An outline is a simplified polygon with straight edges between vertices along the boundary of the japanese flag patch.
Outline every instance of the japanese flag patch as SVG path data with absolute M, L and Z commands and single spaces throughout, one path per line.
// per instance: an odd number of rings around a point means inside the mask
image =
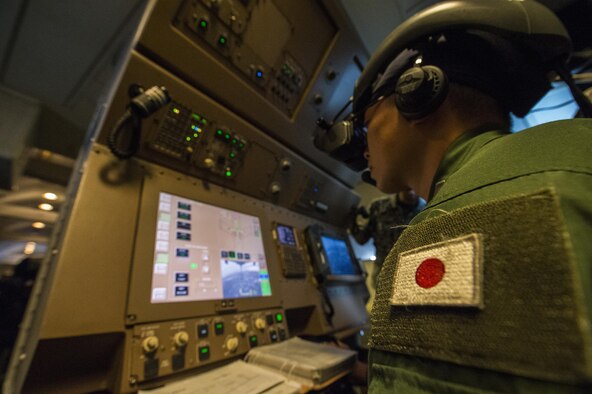
M 471 234 L 465 236 L 413 249 L 400 254 L 398 259 L 393 282 L 393 294 L 390 305 L 399 306 L 443 306 L 474 307 L 483 308 L 482 284 L 483 278 L 483 255 L 482 236 L 478 234 Z

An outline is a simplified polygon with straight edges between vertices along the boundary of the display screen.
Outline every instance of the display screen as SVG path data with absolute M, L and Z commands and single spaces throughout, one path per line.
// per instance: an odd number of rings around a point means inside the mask
M 159 196 L 156 236 L 154 250 L 151 298 L 151 303 L 164 303 L 250 297 L 270 296 L 272 293 L 263 244 L 260 222 L 257 217 L 203 203 L 161 192 Z
M 281 245 L 282 244 L 283 245 L 296 246 L 296 240 L 293 228 L 288 226 L 282 225 L 277 225 L 276 227 L 278 239 Z
M 354 265 L 345 240 L 326 236 L 327 235 L 322 235 L 321 240 L 327 261 L 332 275 L 357 275 Z

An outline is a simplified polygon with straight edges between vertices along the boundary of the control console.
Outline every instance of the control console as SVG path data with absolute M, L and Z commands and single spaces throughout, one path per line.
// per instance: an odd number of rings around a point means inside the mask
M 209 172 L 225 178 L 233 178 L 236 174 L 247 149 L 247 142 L 244 137 L 235 131 L 213 121 L 201 114 L 177 102 L 173 101 L 168 107 L 166 114 L 159 128 L 153 135 L 149 144 L 151 148 L 167 155 L 183 161 L 192 166 Z
M 262 311 L 212 316 L 192 319 L 137 325 L 133 330 L 131 375 L 139 383 L 181 371 L 200 367 L 208 364 L 233 358 L 247 353 L 251 348 L 282 341 L 288 338 L 288 331 L 283 309 L 272 309 Z
M 314 69 L 309 67 L 308 73 L 291 52 L 295 42 L 305 39 L 304 33 L 293 28 L 293 23 L 290 19 L 290 9 L 282 9 L 281 5 L 270 1 L 266 2 L 218 0 L 188 1 L 181 7 L 176 19 L 179 28 L 185 33 L 186 37 L 207 48 L 212 52 L 223 59 L 237 72 L 247 80 L 277 108 L 288 114 L 292 114 Z M 308 46 L 318 46 L 325 49 L 334 33 L 329 23 L 320 25 L 328 30 L 313 43 L 308 41 Z M 311 13 L 318 18 L 320 22 L 326 22 L 321 9 L 307 2 L 301 5 L 306 8 L 312 7 Z M 320 60 L 319 54 L 315 54 L 314 63 Z M 269 31 L 275 32 L 273 37 L 268 36 Z

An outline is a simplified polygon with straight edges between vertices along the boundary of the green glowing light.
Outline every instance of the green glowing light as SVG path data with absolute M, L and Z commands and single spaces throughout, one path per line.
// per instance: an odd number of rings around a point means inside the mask
M 227 170 L 225 174 L 227 177 L 231 177 L 232 176 L 232 172 L 229 170 Z
M 220 36 L 218 40 L 219 44 L 222 45 L 226 45 L 227 41 L 226 37 L 222 36 Z
M 192 140 L 191 139 L 190 137 L 186 137 L 186 139 L 188 142 Z
M 198 264 L 196 263 L 191 263 L 190 268 L 192 269 L 196 269 L 198 268 Z
M 232 144 L 236 144 L 238 142 L 237 139 L 232 139 Z
M 200 28 L 205 29 L 207 28 L 208 24 L 206 20 L 202 19 L 199 24 Z
M 230 134 L 225 134 L 224 138 L 225 136 L 225 139 L 229 140 L 231 138 Z
M 237 155 L 233 152 L 231 152 L 229 156 L 232 158 L 233 158 Z
M 181 111 L 177 108 L 173 108 L 173 112 L 176 114 L 179 114 L 180 112 Z
M 283 317 L 282 314 L 278 313 L 276 315 L 276 321 L 279 322 L 283 321 Z
M 202 347 L 204 348 L 201 348 L 200 352 L 203 354 L 207 354 L 209 351 L 210 350 L 206 347 Z
M 192 116 L 196 121 L 200 121 L 201 119 L 200 115 L 199 115 L 195 113 L 193 113 Z
M 195 135 L 193 136 L 197 138 L 199 135 L 196 133 L 192 134 Z
M 221 136 L 223 133 L 224 132 L 220 129 L 219 129 L 216 131 L 217 135 Z

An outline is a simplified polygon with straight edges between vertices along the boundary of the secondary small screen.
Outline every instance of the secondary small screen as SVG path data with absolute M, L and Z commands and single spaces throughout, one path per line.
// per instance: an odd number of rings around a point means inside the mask
M 294 232 L 293 228 L 288 226 L 282 225 L 277 225 L 276 227 L 278 238 L 280 244 L 285 245 L 296 246 L 296 241 Z
M 257 217 L 222 208 L 166 193 L 160 192 L 159 198 L 154 249 L 151 299 L 151 303 L 165 303 L 250 297 L 264 297 L 272 294 L 260 223 Z
M 357 275 L 354 265 L 345 240 L 322 235 L 321 240 L 332 275 Z

